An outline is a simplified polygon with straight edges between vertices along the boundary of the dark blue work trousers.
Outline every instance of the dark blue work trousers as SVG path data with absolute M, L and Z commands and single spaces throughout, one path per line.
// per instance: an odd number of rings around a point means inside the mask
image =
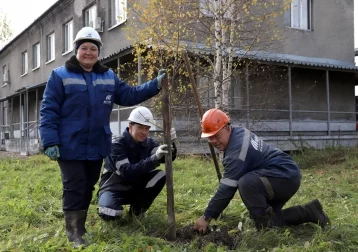
M 92 197 L 92 193 L 94 189 L 95 184 L 97 183 L 99 178 L 103 160 L 58 160 L 59 165 L 61 170 L 61 174 L 63 189 L 63 210 L 66 211 L 81 210 L 85 210 L 89 207 Z
M 256 172 L 254 171 L 244 175 L 239 181 L 239 192 L 243 202 L 247 208 L 250 214 L 250 218 L 254 220 L 264 215 L 266 209 L 267 209 L 271 206 L 274 213 L 279 216 L 281 215 L 282 209 L 288 200 L 296 193 L 300 186 L 301 177 L 290 179 L 285 178 L 265 177 L 264 178 Z
M 99 215 L 105 220 L 112 220 L 122 215 L 123 209 L 123 205 L 130 205 L 130 214 L 139 215 L 147 211 L 164 186 L 166 182 L 166 177 L 165 173 L 161 170 L 154 170 L 147 174 L 141 176 L 137 179 L 136 183 L 131 184 L 129 191 L 106 191 L 100 194 L 98 199 L 99 209 Z

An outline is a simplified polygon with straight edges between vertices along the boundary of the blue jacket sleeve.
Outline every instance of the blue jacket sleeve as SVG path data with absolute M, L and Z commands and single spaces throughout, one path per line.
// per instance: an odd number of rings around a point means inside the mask
M 212 199 L 210 201 L 203 215 L 207 218 L 217 218 L 228 205 L 234 196 L 237 189 L 237 187 L 233 187 L 220 183 L 219 187 L 216 193 Z
M 210 201 L 207 208 L 204 213 L 204 216 L 208 218 L 217 218 L 227 206 L 230 202 L 234 196 L 238 188 L 238 182 L 240 178 L 243 174 L 242 173 L 242 169 L 244 165 L 243 161 L 239 159 L 239 153 L 240 149 L 233 149 L 228 153 L 224 153 L 228 155 L 226 155 L 223 160 L 224 169 L 224 173 L 223 177 L 220 182 L 219 188 L 214 196 Z
M 156 78 L 152 80 L 137 86 L 132 87 L 128 85 L 123 81 L 118 79 L 118 78 L 115 74 L 115 89 L 114 102 L 119 105 L 124 106 L 133 106 L 145 101 L 158 94 L 161 91 L 157 87 L 158 83 Z
M 112 165 L 112 169 L 117 175 L 121 176 L 126 180 L 131 181 L 135 181 L 139 177 L 152 171 L 157 167 L 157 162 L 153 161 L 150 157 L 143 159 L 136 163 L 131 163 L 129 162 L 127 149 L 123 142 L 119 142 L 112 145 L 112 152 L 109 158 L 111 159 L 110 162 Z
M 40 112 L 40 132 L 42 143 L 44 148 L 51 146 L 60 144 L 58 132 L 58 127 L 60 119 L 61 104 L 62 104 L 64 97 L 64 92 L 62 83 L 62 79 L 57 75 L 55 71 L 52 71 L 48 80 L 43 96 L 42 104 Z

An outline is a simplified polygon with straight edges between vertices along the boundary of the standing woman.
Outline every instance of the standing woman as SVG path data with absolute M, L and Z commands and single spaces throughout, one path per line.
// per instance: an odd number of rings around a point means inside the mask
M 99 178 L 103 159 L 110 153 L 111 145 L 110 115 L 114 104 L 125 106 L 130 106 L 138 104 L 158 94 L 161 88 L 161 82 L 166 72 L 154 79 L 139 86 L 131 87 L 119 79 L 113 71 L 101 64 L 98 60 L 102 42 L 98 33 L 91 27 L 84 27 L 78 32 L 74 41 L 75 54 L 62 66 L 53 70 L 49 78 L 44 92 L 41 110 L 41 119 L 40 130 L 42 142 L 46 155 L 52 160 L 57 160 L 60 167 L 63 189 L 63 208 L 65 219 L 67 237 L 74 247 L 87 246 L 86 241 L 81 237 L 86 233 L 85 224 L 87 213 L 92 197 L 92 192 Z

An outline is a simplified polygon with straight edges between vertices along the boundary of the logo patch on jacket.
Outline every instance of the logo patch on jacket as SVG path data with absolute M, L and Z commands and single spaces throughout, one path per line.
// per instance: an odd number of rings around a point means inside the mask
M 112 103 L 111 104 L 111 99 L 112 95 L 107 95 L 103 103 L 104 104 L 111 105 Z
M 263 148 L 263 143 L 261 139 L 256 136 L 255 135 L 252 139 L 251 137 L 251 145 L 258 151 L 262 152 Z

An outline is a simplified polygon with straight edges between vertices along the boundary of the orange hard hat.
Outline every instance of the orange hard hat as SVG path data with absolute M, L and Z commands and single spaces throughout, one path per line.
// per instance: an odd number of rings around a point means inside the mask
M 207 111 L 206 111 L 203 116 L 202 118 L 201 125 L 202 132 L 201 137 L 204 138 L 209 137 L 214 135 L 221 129 L 226 125 L 228 124 L 230 119 L 229 118 L 224 112 L 219 109 L 211 109 Z

